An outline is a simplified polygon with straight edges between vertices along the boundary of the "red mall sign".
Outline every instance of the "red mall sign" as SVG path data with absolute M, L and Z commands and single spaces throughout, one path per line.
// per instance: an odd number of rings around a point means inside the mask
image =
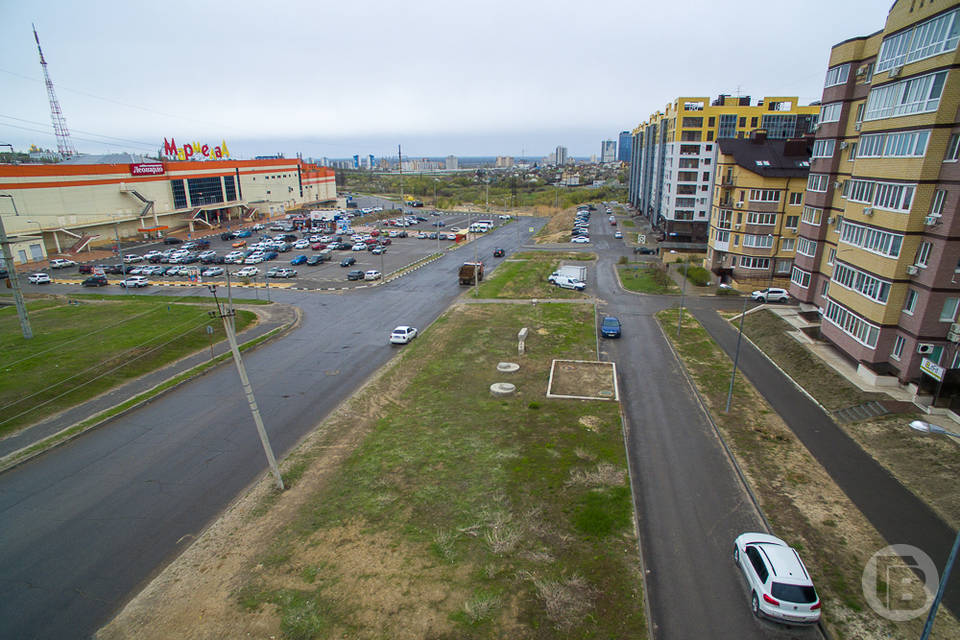
M 129 168 L 131 175 L 135 176 L 150 175 L 162 175 L 166 172 L 163 164 L 158 162 L 159 163 L 140 163 L 130 164 Z

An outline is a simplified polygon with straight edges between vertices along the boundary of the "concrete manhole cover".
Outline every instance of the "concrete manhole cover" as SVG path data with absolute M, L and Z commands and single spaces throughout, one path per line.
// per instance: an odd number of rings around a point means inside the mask
M 495 396 L 506 396 L 514 394 L 516 390 L 516 385 L 509 383 L 495 383 L 490 386 L 491 394 Z
M 519 364 L 508 362 L 499 362 L 496 369 L 500 372 L 514 372 L 520 369 Z

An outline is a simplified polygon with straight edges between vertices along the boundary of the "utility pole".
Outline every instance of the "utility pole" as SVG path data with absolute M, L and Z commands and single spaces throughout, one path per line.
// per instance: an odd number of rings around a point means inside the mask
M 33 335 L 28 316 L 17 273 L 10 248 L 10 243 L 7 237 L 3 223 L 2 216 L 0 214 L 0 249 L 2 249 L 3 263 L 8 272 L 8 276 L 14 296 L 15 304 L 19 321 L 21 326 L 23 337 L 26 339 L 32 339 Z M 13 197 L 12 195 L 0 194 L 0 197 L 9 197 L 13 206 L 15 215 L 19 217 Z
M 234 331 L 234 322 L 235 312 L 232 308 L 225 311 L 221 310 L 220 303 L 216 296 L 216 285 L 210 285 L 209 288 L 214 297 L 217 307 L 217 312 L 209 312 L 212 318 L 218 316 L 222 319 L 224 328 L 249 406 L 269 465 L 280 490 L 284 491 L 284 484 L 260 414 L 259 409 L 240 354 Z
M 401 145 L 398 144 L 398 166 L 399 170 L 400 192 L 401 198 L 400 202 L 400 206 L 401 214 L 403 211 L 404 196 L 403 187 L 402 157 Z

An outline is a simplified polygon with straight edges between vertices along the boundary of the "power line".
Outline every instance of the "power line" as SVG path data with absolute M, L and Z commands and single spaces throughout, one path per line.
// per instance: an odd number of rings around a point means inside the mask
M 151 147 L 156 147 L 157 145 L 153 143 L 107 135 L 89 131 L 74 128 L 70 131 L 83 133 L 94 136 L 100 137 Z M 0 118 L 4 118 L 37 125 L 44 126 L 47 124 L 46 123 L 24 119 L 4 114 L 0 114 Z

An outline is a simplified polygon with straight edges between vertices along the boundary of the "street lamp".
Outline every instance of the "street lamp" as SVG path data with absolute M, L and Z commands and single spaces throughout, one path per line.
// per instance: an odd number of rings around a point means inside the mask
M 927 640 L 931 632 L 936 614 L 945 591 L 948 580 L 960 546 L 960 530 L 957 535 L 943 571 L 936 596 L 931 606 L 920 640 Z M 960 434 L 954 433 L 935 425 L 919 420 L 915 420 L 908 425 L 913 429 L 924 433 L 935 434 L 940 434 L 960 439 Z

